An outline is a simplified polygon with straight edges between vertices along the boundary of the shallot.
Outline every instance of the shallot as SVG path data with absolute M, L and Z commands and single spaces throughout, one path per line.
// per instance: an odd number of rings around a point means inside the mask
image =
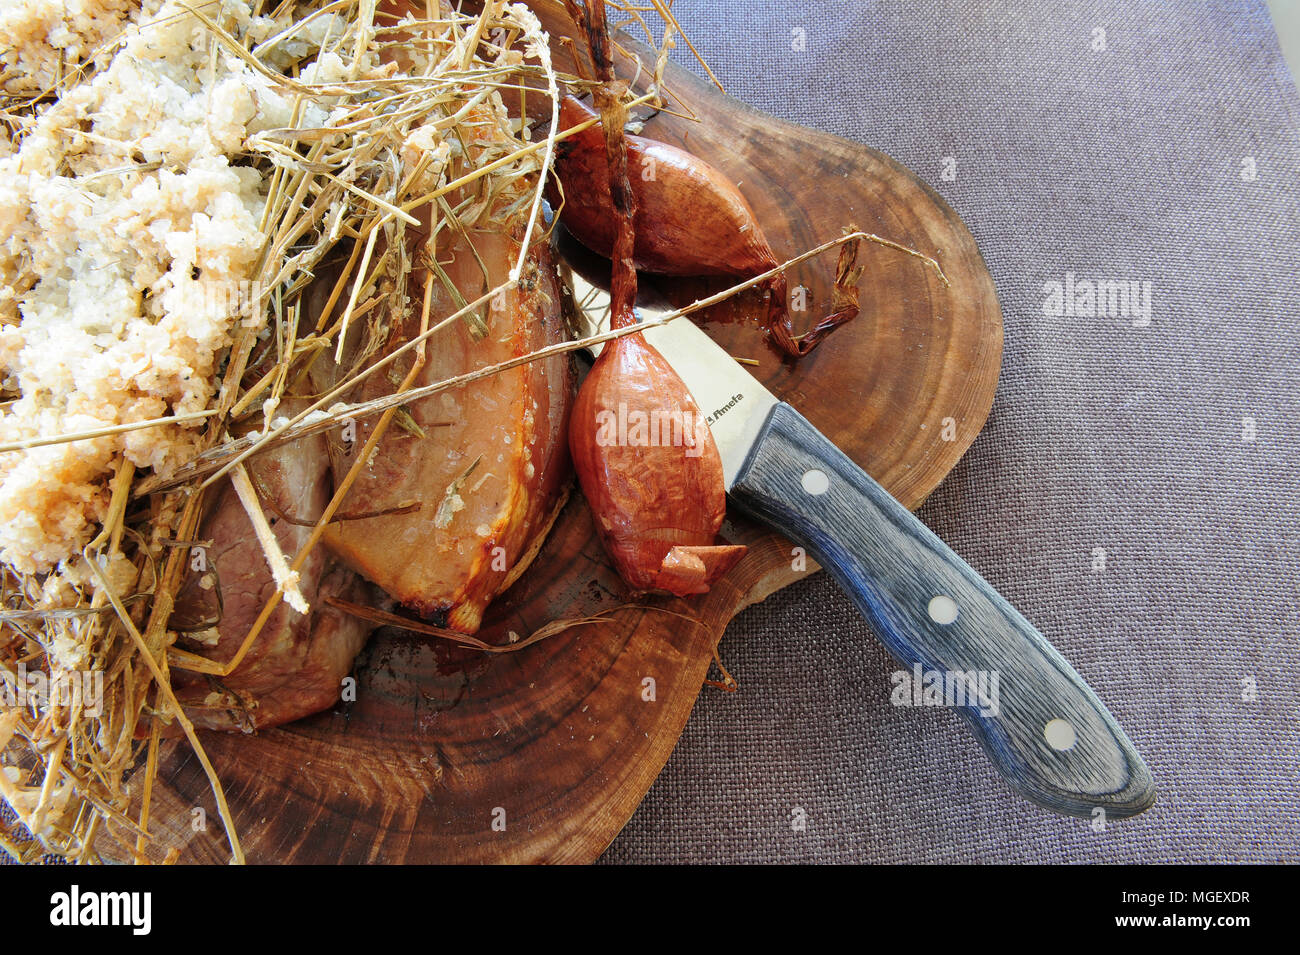
M 711 275 L 752 277 L 781 266 L 749 204 L 738 188 L 717 169 L 682 148 L 624 133 L 630 174 L 627 179 L 635 201 L 633 264 L 638 270 L 667 275 Z M 599 122 L 566 138 L 558 146 L 549 196 L 553 206 L 562 207 L 561 222 L 582 244 L 601 255 L 612 258 L 620 220 L 612 198 L 603 124 Z M 861 269 L 856 269 L 857 240 L 843 246 L 831 314 L 805 335 L 795 338 L 787 308 L 788 284 L 783 270 L 766 281 L 770 307 L 764 324 L 777 347 L 792 358 L 806 355 L 833 329 L 855 317 L 859 310 L 855 285 Z M 559 123 L 565 131 L 597 117 L 592 109 L 570 95 L 561 104 Z

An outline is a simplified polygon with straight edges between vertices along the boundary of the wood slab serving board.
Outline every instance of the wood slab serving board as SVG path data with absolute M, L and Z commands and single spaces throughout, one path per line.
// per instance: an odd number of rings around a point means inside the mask
M 751 548 L 741 564 L 708 595 L 688 600 L 646 599 L 599 624 L 577 627 L 516 653 L 489 655 L 387 628 L 377 633 L 356 664 L 356 701 L 256 737 L 205 733 L 204 744 L 224 785 L 248 860 L 261 863 L 586 862 L 596 858 L 630 818 L 675 746 L 709 671 L 714 648 L 734 614 L 816 569 L 797 570 L 789 542 L 734 516 L 723 534 Z M 1002 325 L 993 284 L 968 229 L 931 188 L 879 151 L 769 118 L 723 95 L 685 70 L 671 67 L 665 83 L 698 118 L 696 123 L 663 112 L 648 120 L 645 135 L 683 146 L 723 170 L 745 192 L 779 258 L 794 257 L 853 224 L 936 258 L 952 284 L 946 289 L 919 260 L 873 244 L 863 246 L 862 314 L 797 365 L 781 361 L 747 317 L 760 308 L 757 295 L 745 294 L 709 312 L 704 326 L 731 354 L 760 362 L 749 370 L 810 420 L 909 508 L 919 506 L 974 440 L 990 409 L 1001 359 Z M 491 609 L 481 637 L 500 644 L 557 619 L 586 616 L 620 606 L 628 600 L 595 535 L 585 501 L 575 491 L 532 567 Z M 205 776 L 185 742 L 165 743 L 153 797 L 151 829 L 182 850 L 181 862 L 227 862 L 230 856 Z M 789 284 L 810 290 L 804 328 L 827 310 L 834 269 L 834 252 L 793 269 Z M 727 286 L 727 282 L 693 280 L 659 287 L 682 302 Z M 570 30 L 560 6 L 535 2 L 554 38 Z M 630 76 L 639 46 L 624 37 L 621 68 Z M 571 65 L 568 45 L 552 43 L 561 69 Z M 955 440 L 944 440 L 944 419 L 955 422 Z M 196 806 L 205 809 L 206 829 L 194 825 Z M 781 636 L 797 651 L 800 634 Z

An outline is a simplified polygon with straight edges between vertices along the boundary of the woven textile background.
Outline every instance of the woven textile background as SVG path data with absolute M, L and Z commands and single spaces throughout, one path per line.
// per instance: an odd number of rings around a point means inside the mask
M 1158 805 L 1140 817 L 1095 831 L 1087 821 L 1055 817 L 1010 794 L 952 712 L 891 707 L 889 673 L 897 668 L 824 573 L 748 610 L 729 628 L 721 653 L 742 687 L 734 696 L 706 689 L 669 765 L 605 861 L 1154 862 L 1300 860 L 1300 268 L 1300 107 L 1263 3 L 857 2 L 680 2 L 681 22 L 731 94 L 769 113 L 883 149 L 935 187 L 966 220 L 987 259 L 1004 311 L 1006 345 L 1000 387 L 986 430 L 920 516 L 1046 633 L 1106 702 L 1148 760 L 1161 790 Z M 1044 285 L 1078 278 L 1152 283 L 1151 325 L 1123 318 L 1046 318 Z M 806 811 L 806 830 L 792 829 L 794 807 Z M 1106 550 L 1105 571 L 1092 570 L 1096 547 Z M 955 158 L 955 180 L 943 179 L 944 157 Z

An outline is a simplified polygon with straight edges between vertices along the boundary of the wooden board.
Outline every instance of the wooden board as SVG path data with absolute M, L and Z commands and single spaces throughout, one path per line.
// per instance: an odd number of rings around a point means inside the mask
M 249 861 L 266 863 L 585 862 L 597 857 L 626 823 L 664 765 L 702 688 L 717 640 L 734 614 L 799 578 L 787 542 L 737 517 L 723 531 L 752 549 L 713 593 L 691 600 L 650 599 L 602 624 L 573 629 L 515 654 L 486 655 L 388 629 L 378 633 L 356 663 L 356 702 L 254 737 L 206 733 L 204 743 L 226 790 Z M 760 361 L 753 370 L 908 507 L 919 506 L 974 440 L 991 406 L 1001 359 L 1002 326 L 995 290 L 972 237 L 954 212 L 924 183 L 880 152 L 764 116 L 723 95 L 684 70 L 672 68 L 666 84 L 698 115 L 698 124 L 662 113 L 649 121 L 644 134 L 683 146 L 727 172 L 747 195 L 779 258 L 793 257 L 853 224 L 935 257 L 952 283 L 946 290 L 918 260 L 872 244 L 863 248 L 862 315 L 798 364 L 783 363 L 745 318 L 759 303 L 749 294 L 712 310 L 704 327 L 734 355 Z M 573 495 L 532 568 L 489 610 L 484 639 L 505 643 L 511 631 L 525 636 L 549 621 L 605 611 L 626 602 L 622 586 L 606 561 L 580 494 Z M 150 827 L 181 848 L 184 862 L 227 862 L 229 854 L 205 777 L 189 748 L 181 741 L 163 747 Z M 834 265 L 834 252 L 794 269 L 789 285 L 809 288 L 808 324 L 827 309 Z M 683 301 L 730 283 L 693 279 L 664 289 Z M 537 3 L 553 35 L 564 29 L 559 11 Z M 955 425 L 954 441 L 942 435 L 948 417 Z

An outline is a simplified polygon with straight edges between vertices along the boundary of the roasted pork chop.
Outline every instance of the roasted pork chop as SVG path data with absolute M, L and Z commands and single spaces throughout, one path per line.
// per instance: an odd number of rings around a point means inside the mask
M 567 413 L 574 382 L 567 354 L 528 363 L 409 404 L 402 419 L 387 430 L 350 491 L 324 540 L 342 559 L 404 605 L 441 624 L 468 634 L 478 630 L 486 605 L 526 567 L 553 520 L 570 480 L 566 439 Z M 565 339 L 560 292 L 546 242 L 535 242 L 519 286 L 497 297 L 477 315 L 455 321 L 429 338 L 426 361 L 412 387 L 433 383 L 507 360 Z M 432 278 L 431 325 L 504 281 L 519 252 L 519 242 L 502 232 L 472 230 L 437 255 L 446 280 Z M 357 420 L 355 440 L 345 442 L 342 430 L 330 432 L 329 447 L 336 480 L 342 480 L 364 446 L 376 419 Z M 346 399 L 357 403 L 391 394 L 412 365 L 407 358 L 363 381 Z M 384 355 L 418 334 L 420 317 L 415 309 L 393 325 Z M 319 360 L 315 378 L 320 388 L 334 384 L 339 369 Z M 412 273 L 411 300 L 421 303 L 427 272 Z
M 174 668 L 173 682 L 179 699 L 195 726 L 216 729 L 253 731 L 290 721 L 325 709 L 340 698 L 341 679 L 349 672 L 373 625 L 345 614 L 324 602 L 331 595 L 362 604 L 368 600 L 365 584 L 322 546 L 314 548 L 301 570 L 299 586 L 311 609 L 304 616 L 281 600 L 237 670 L 218 678 Z M 276 587 L 251 523 L 233 487 L 228 484 L 201 525 L 200 539 L 212 541 L 204 556 L 205 569 L 194 573 L 179 596 L 172 624 L 190 631 L 181 637 L 181 646 L 222 664 L 231 660 Z M 324 440 L 318 437 L 300 440 L 250 460 L 250 471 L 281 549 L 291 560 L 305 542 L 333 492 Z M 217 625 L 199 631 L 205 617 Z

